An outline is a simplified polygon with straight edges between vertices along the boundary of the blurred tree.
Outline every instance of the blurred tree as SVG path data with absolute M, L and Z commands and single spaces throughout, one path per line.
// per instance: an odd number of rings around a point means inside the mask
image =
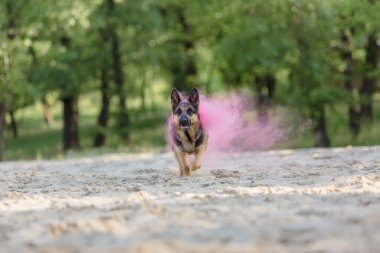
M 4 123 L 6 113 L 14 136 L 17 136 L 17 111 L 37 100 L 44 105 L 44 117 L 47 123 L 53 122 L 49 107 L 53 97 L 62 103 L 64 150 L 79 147 L 79 100 L 82 94 L 96 91 L 102 96 L 93 144 L 97 147 L 105 144 L 111 118 L 115 124 L 112 129 L 127 143 L 130 138 L 132 121 L 144 114 L 129 114 L 140 105 L 145 109 L 153 99 L 161 101 L 164 92 L 174 86 L 185 91 L 194 86 L 205 88 L 206 92 L 236 89 L 249 90 L 256 103 L 261 121 L 266 119 L 266 108 L 276 102 L 298 110 L 303 117 L 312 119 L 315 146 L 330 146 L 328 131 L 330 122 L 326 118 L 326 110 L 336 106 L 348 108 L 348 125 L 354 136 L 358 135 L 363 123 L 372 124 L 374 95 L 378 88 L 380 50 L 379 43 L 380 2 L 371 0 L 362 1 L 354 0 L 283 0 L 228 1 L 140 0 L 123 1 L 113 0 L 79 0 L 57 1 L 54 5 L 42 0 L 2 0 L 0 4 L 1 9 L 0 22 L 1 39 L 0 58 L 4 62 L 0 66 L 0 123 Z M 0 143 L 4 126 L 0 125 Z
M 162 55 L 159 46 L 163 43 L 162 34 L 158 33 L 159 19 L 157 10 L 150 0 L 141 1 L 131 1 L 127 3 L 118 3 L 108 0 L 106 0 L 97 6 L 96 10 L 92 14 L 91 19 L 92 25 L 90 29 L 95 36 L 93 43 L 104 49 L 100 52 L 96 52 L 92 55 L 101 85 L 100 89 L 102 94 L 102 104 L 98 120 L 98 130 L 94 139 L 94 146 L 98 147 L 104 145 L 105 141 L 105 135 L 109 117 L 110 103 L 112 96 L 118 96 L 118 111 L 116 114 L 116 129 L 120 134 L 123 140 L 128 142 L 129 138 L 129 117 L 126 104 L 129 95 L 131 99 L 136 95 L 140 95 L 143 104 L 145 107 L 145 93 L 147 89 L 147 76 L 156 70 L 159 59 Z M 141 16 L 146 17 L 142 21 Z
M 110 71 L 109 66 L 102 66 L 101 68 L 100 66 L 101 78 L 101 83 L 100 87 L 101 93 L 101 108 L 97 121 L 98 126 L 97 131 L 94 138 L 94 147 L 100 147 L 104 145 L 106 140 L 106 130 L 108 123 L 111 98 L 110 83 Z M 106 43 L 108 38 L 104 36 L 104 42 Z
M 167 67 L 171 74 L 172 80 L 172 86 L 180 90 L 187 91 L 197 84 L 197 68 L 195 58 L 195 45 L 197 38 L 194 33 L 195 28 L 191 23 L 191 11 L 195 8 L 198 3 L 197 1 L 188 1 L 166 0 L 161 2 L 156 6 L 161 15 L 163 22 L 163 27 L 168 38 L 166 42 L 167 58 L 164 63 Z
M 87 51 L 87 41 L 84 35 L 88 26 L 88 16 L 92 7 L 87 1 L 73 1 L 60 2 L 53 6 L 46 4 L 42 1 L 40 10 L 36 10 L 32 25 L 33 29 L 31 35 L 31 39 L 29 51 L 33 62 L 33 72 L 30 77 L 30 81 L 38 85 L 44 99 L 49 92 L 58 92 L 59 98 L 63 105 L 63 151 L 80 147 L 79 138 L 79 113 L 78 102 L 79 96 L 82 92 L 91 90 L 90 60 Z
M 378 64 L 380 56 L 380 45 L 378 45 L 378 36 L 375 34 L 369 34 L 367 38 L 367 44 L 365 50 L 366 55 L 365 72 L 364 80 L 360 89 L 361 99 L 361 116 L 363 120 L 368 121 L 372 121 L 373 113 L 373 96 L 375 92 L 376 88 L 377 77 L 379 76 Z
M 123 28 L 121 34 L 121 39 L 127 43 L 123 43 L 122 53 L 126 56 L 127 60 L 124 65 L 124 68 L 127 73 L 126 77 L 126 81 L 129 91 L 128 93 L 132 99 L 137 97 L 141 100 L 140 104 L 144 109 L 147 105 L 148 96 L 151 103 L 157 95 L 153 93 L 153 86 L 156 83 L 154 79 L 166 79 L 169 72 L 163 67 L 168 60 L 168 53 L 166 45 L 169 39 L 168 31 L 163 28 L 162 23 L 162 18 L 156 4 L 156 1 L 148 0 L 136 0 L 122 5 L 122 10 L 125 15 L 122 15 Z M 143 15 L 144 19 L 140 19 Z
M 4 103 L 0 101 L 0 163 L 3 159 L 4 145 L 4 137 L 5 119 L 5 107 Z
M 64 91 L 62 88 L 61 95 L 61 100 L 63 104 L 63 145 L 64 151 L 71 149 L 79 148 L 79 116 L 78 99 L 78 95 L 80 91 L 75 86 L 79 86 L 81 84 L 75 80 L 70 78 L 73 73 L 69 69 L 62 71 L 53 67 L 52 72 L 56 72 L 58 76 L 62 75 L 66 75 L 65 85 L 76 85 L 68 90 L 66 86 Z M 66 34 L 62 34 L 60 38 L 60 42 L 65 51 L 69 54 L 71 53 L 71 38 Z M 68 59 L 67 58 L 68 62 L 63 61 L 62 64 L 75 63 L 71 61 L 77 60 L 75 56 L 73 59 Z
M 0 65 L 0 123 L 0 154 L 3 150 L 3 133 L 5 122 L 5 115 L 8 110 L 10 117 L 10 127 L 14 137 L 18 137 L 17 124 L 15 118 L 16 111 L 21 108 L 31 104 L 33 101 L 33 87 L 26 85 L 26 78 L 24 74 L 27 70 L 29 63 L 25 53 L 23 41 L 20 35 L 21 34 L 20 30 L 23 24 L 23 23 L 27 0 L 19 1 L 12 1 L 8 0 L 0 2 L 1 10 L 4 12 L 0 19 L 1 43 L 0 55 L 3 64 Z
M 367 121 L 372 121 L 373 115 L 373 96 L 376 90 L 376 84 L 380 75 L 380 72 L 378 64 L 380 59 L 380 29 L 378 25 L 380 21 L 379 13 L 380 11 L 380 2 L 372 0 L 363 1 L 361 8 L 362 9 L 361 13 L 364 17 L 363 16 L 364 23 L 363 21 L 362 27 L 366 33 L 365 58 L 364 73 L 364 77 L 362 85 L 360 89 L 361 97 L 361 116 L 362 120 Z
M 340 89 L 335 85 L 336 81 L 335 69 L 337 69 L 336 62 L 329 60 L 336 57 L 330 43 L 336 36 L 335 31 L 330 28 L 333 16 L 329 9 L 328 2 L 314 1 L 290 1 L 290 28 L 295 41 L 296 48 L 295 55 L 295 60 L 291 65 L 291 82 L 294 87 L 290 93 L 295 100 L 302 113 L 313 120 L 313 125 L 312 129 L 315 146 L 329 147 L 331 143 L 327 131 L 325 107 L 329 105 L 334 105 L 339 101 Z
M 351 29 L 346 27 L 342 32 L 341 44 L 342 42 L 341 52 L 342 56 L 341 56 L 344 62 L 345 66 L 343 73 L 344 77 L 344 86 L 347 91 L 349 96 L 348 107 L 349 128 L 356 138 L 360 131 L 360 112 L 358 108 L 357 102 L 355 98 L 355 89 L 354 78 L 355 80 L 354 71 L 354 64 L 355 62 L 353 56 L 352 34 Z
M 113 75 L 116 86 L 118 98 L 119 108 L 117 120 L 117 127 L 121 135 L 121 138 L 127 142 L 129 142 L 129 118 L 126 105 L 125 80 L 123 70 L 123 66 L 121 50 L 121 41 L 118 34 L 118 28 L 120 25 L 116 18 L 118 13 L 116 13 L 116 4 L 114 0 L 106 0 L 106 5 L 107 13 L 112 16 L 116 16 L 116 17 L 109 19 L 109 23 L 107 26 L 107 31 L 111 44 L 112 65 Z
M 108 124 L 110 112 L 110 105 L 112 97 L 116 92 L 111 92 L 116 89 L 111 89 L 111 82 L 114 78 L 112 67 L 113 66 L 112 51 L 113 48 L 111 44 L 111 33 L 115 33 L 115 29 L 112 27 L 117 17 L 114 16 L 114 2 L 112 1 L 105 0 L 98 5 L 90 16 L 91 25 L 89 33 L 89 37 L 92 38 L 91 43 L 97 48 L 102 48 L 101 53 L 97 50 L 91 53 L 92 62 L 94 63 L 93 72 L 100 80 L 100 85 L 99 89 L 101 93 L 101 106 L 97 121 L 97 130 L 94 139 L 94 147 L 100 147 L 104 145 L 106 140 L 106 131 Z M 126 109 L 125 106 L 125 99 L 123 94 L 118 103 L 123 103 L 122 110 Z
M 254 98 L 258 112 L 259 119 L 265 121 L 266 119 L 266 109 L 270 103 L 275 99 L 275 91 L 277 84 L 276 74 L 281 70 L 287 67 L 285 59 L 292 46 L 286 21 L 286 16 L 288 12 L 286 2 L 282 1 L 234 1 L 215 7 L 218 9 L 214 17 L 215 26 L 210 27 L 214 30 L 217 30 L 216 36 L 215 57 L 217 57 L 218 66 L 225 83 L 231 87 L 240 88 L 245 86 L 249 87 L 255 95 Z
M 380 48 L 378 44 L 379 32 L 378 24 L 380 20 L 379 16 L 380 6 L 379 2 L 370 0 L 362 1 L 351 0 L 353 1 L 337 1 L 331 3 L 331 8 L 335 11 L 337 19 L 336 27 L 340 28 L 342 44 L 341 48 L 343 60 L 345 61 L 344 79 L 346 88 L 349 92 L 350 101 L 349 102 L 349 125 L 354 135 L 358 135 L 360 128 L 360 124 L 366 121 L 371 121 L 373 113 L 373 96 L 376 89 L 376 84 L 379 74 L 378 65 L 380 54 Z
M 31 62 L 29 72 L 27 76 L 28 76 L 28 81 L 31 85 L 38 86 L 38 81 L 40 80 L 34 78 L 34 72 L 35 72 L 38 65 L 37 53 L 35 47 L 35 41 L 37 38 L 33 35 L 28 37 L 31 37 L 26 41 L 28 41 L 27 50 L 31 58 Z M 52 107 L 51 103 L 49 100 L 49 96 L 48 92 L 47 92 L 42 89 L 40 89 L 38 93 L 39 93 L 41 104 L 42 102 L 43 110 L 43 117 L 47 125 L 51 125 L 54 121 L 54 120 L 51 107 Z

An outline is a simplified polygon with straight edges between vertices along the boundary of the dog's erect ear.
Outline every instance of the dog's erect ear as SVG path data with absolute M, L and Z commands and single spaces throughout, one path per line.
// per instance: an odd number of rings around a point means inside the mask
M 192 104 L 194 108 L 198 110 L 199 104 L 199 94 L 197 89 L 196 88 L 192 88 L 192 89 L 189 96 L 188 101 Z
M 181 98 L 177 90 L 174 88 L 171 93 L 171 100 L 172 110 L 174 111 L 175 109 L 181 101 Z

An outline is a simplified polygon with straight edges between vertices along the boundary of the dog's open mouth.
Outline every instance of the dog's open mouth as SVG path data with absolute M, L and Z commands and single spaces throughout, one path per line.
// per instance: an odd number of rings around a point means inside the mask
M 180 125 L 180 129 L 183 131 L 187 131 L 190 127 L 189 125 Z

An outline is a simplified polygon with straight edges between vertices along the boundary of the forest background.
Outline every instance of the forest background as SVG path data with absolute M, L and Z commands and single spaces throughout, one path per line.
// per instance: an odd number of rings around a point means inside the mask
M 161 150 L 165 145 L 165 122 L 170 110 L 169 95 L 172 88 L 187 91 L 196 86 L 206 95 L 236 91 L 243 93 L 254 103 L 259 115 L 266 114 L 281 118 L 298 128 L 284 141 L 274 148 L 322 147 L 356 145 L 374 145 L 380 143 L 380 86 L 378 81 L 380 52 L 380 1 L 338 0 L 192 0 L 75 0 L 57 1 L 35 0 L 0 0 L 0 160 L 57 158 L 69 154 L 113 152 L 140 152 Z

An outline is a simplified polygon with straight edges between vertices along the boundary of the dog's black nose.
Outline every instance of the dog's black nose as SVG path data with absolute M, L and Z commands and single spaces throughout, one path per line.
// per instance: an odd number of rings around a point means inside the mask
M 180 125 L 187 125 L 188 123 L 188 119 L 185 117 L 181 117 L 179 121 Z

